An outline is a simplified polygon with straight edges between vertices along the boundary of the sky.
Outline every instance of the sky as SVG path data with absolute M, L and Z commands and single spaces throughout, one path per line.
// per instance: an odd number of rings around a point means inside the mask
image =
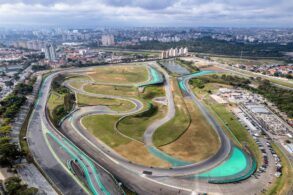
M 0 26 L 17 26 L 21 25 L 26 26 L 43 26 L 92 27 L 101 26 L 105 27 L 126 26 L 174 26 L 195 27 L 199 26 L 248 27 L 293 27 L 293 0 L 0 0 Z

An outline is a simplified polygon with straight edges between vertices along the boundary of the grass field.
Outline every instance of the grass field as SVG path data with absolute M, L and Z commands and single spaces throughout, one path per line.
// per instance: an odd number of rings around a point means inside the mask
M 88 72 L 87 71 L 87 75 L 94 81 L 99 82 L 113 83 L 122 84 L 129 84 L 143 82 L 147 80 L 148 80 L 148 71 L 146 67 L 142 65 L 140 66 L 135 66 L 131 65 L 133 66 L 105 66 L 94 69 L 94 71 Z
M 237 118 L 233 115 L 231 111 L 228 111 L 226 107 L 223 105 L 215 103 L 210 100 L 209 105 L 212 110 L 218 119 L 224 130 L 225 128 L 227 132 L 229 132 L 231 138 L 233 141 L 234 135 L 241 144 L 242 146 L 247 145 L 250 150 L 256 158 L 256 159 L 259 165 L 262 159 L 261 154 L 261 153 L 257 145 L 250 134 L 249 133 L 240 123 Z
M 149 100 L 154 98 L 156 97 L 160 97 L 165 96 L 165 94 L 164 87 L 162 86 L 157 86 L 151 85 L 153 86 L 149 86 L 145 87 L 144 91 L 143 92 L 140 96 L 144 99 L 149 99 Z
M 115 122 L 119 119 L 119 116 L 105 115 L 90 115 L 92 116 L 87 116 L 83 118 L 82 119 L 82 123 L 87 129 L 90 132 L 104 142 L 104 143 L 113 148 L 121 145 L 129 143 L 131 140 L 124 137 L 123 137 L 116 132 L 115 133 L 114 126 Z
M 198 97 L 202 99 L 205 104 L 209 109 L 219 123 L 226 132 L 227 135 L 233 140 L 235 144 L 239 145 L 238 141 L 240 142 L 240 146 L 244 144 L 247 145 L 250 150 L 256 158 L 258 165 L 259 165 L 262 159 L 260 150 L 259 149 L 257 145 L 249 133 L 241 124 L 238 120 L 232 113 L 232 112 L 228 110 L 227 106 L 220 104 L 217 103 L 210 97 L 208 92 L 209 90 L 213 92 L 223 85 L 221 84 L 209 83 L 207 84 L 206 84 L 204 89 L 193 88 L 193 90 Z M 227 87 L 226 85 L 223 86 Z M 230 87 L 232 86 L 227 86 Z
M 142 141 L 143 141 L 143 136 L 144 132 L 149 125 L 156 120 L 160 119 L 160 118 L 164 117 L 165 114 L 167 110 L 166 106 L 158 104 L 153 103 L 154 105 L 154 111 L 149 114 L 145 115 L 141 114 L 138 114 L 127 117 L 120 121 L 118 125 L 118 129 L 124 134 L 137 140 Z M 164 88 L 161 86 L 147 86 L 144 91 L 143 93 L 140 93 L 140 97 L 145 100 L 150 102 L 152 98 L 164 96 L 165 94 Z
M 172 166 L 168 163 L 156 157 L 150 153 L 144 145 L 144 144 L 134 141 L 132 141 L 127 144 L 121 145 L 118 147 L 114 148 L 114 150 L 127 159 L 133 162 L 147 166 L 166 168 L 168 168 Z
M 229 57 L 210 57 L 211 59 L 221 63 L 230 64 L 238 64 L 255 65 L 273 64 L 283 64 L 284 62 L 284 61 L 269 59 L 244 59 Z
M 232 88 L 232 86 L 223 84 L 215 83 L 206 83 L 205 85 L 204 83 L 204 88 L 202 89 L 196 88 L 198 87 L 191 86 L 191 87 L 193 91 L 200 100 L 202 100 L 207 97 L 209 96 L 209 91 L 213 92 L 211 93 L 217 92 L 215 91 L 219 88 Z
M 273 149 L 274 149 L 280 158 L 281 159 L 282 169 L 282 173 L 281 177 L 277 178 L 276 179 L 275 183 L 273 185 L 265 194 L 268 195 L 277 195 L 290 194 L 290 190 L 292 190 L 293 186 L 293 171 L 291 166 L 290 163 L 286 157 L 276 144 L 272 144 Z
M 287 81 L 276 79 L 270 78 L 267 80 L 269 80 L 273 83 L 278 84 L 284 86 L 293 88 L 293 84 L 291 80 L 291 84 L 290 82 L 285 82 Z
M 163 125 L 156 130 L 153 136 L 153 143 L 157 146 L 162 146 L 168 144 L 172 142 L 182 135 L 187 129 L 190 123 L 190 119 L 189 114 L 187 110 L 176 79 L 174 78 L 171 83 L 172 83 L 173 94 L 175 103 L 176 111 L 175 117 L 168 122 Z
M 77 80 L 75 80 L 71 79 L 69 83 L 70 86 L 77 89 L 81 89 L 81 88 L 84 83 Z
M 50 116 L 53 117 L 52 114 L 53 110 L 57 107 L 64 104 L 64 95 L 57 93 L 53 91 L 52 91 L 50 95 L 48 100 L 47 105 L 49 112 Z
M 160 147 L 161 150 L 179 159 L 184 160 L 190 162 L 198 162 L 206 159 L 217 152 L 218 148 L 219 148 L 220 142 L 216 133 L 213 129 L 207 122 L 203 116 L 200 111 L 194 104 L 191 100 L 186 100 L 186 105 L 190 114 L 191 118 L 191 123 L 189 127 L 186 132 L 175 141 L 170 144 Z
M 82 73 L 77 73 L 73 74 L 69 73 L 70 74 L 66 74 L 66 79 L 69 79 L 74 81 L 75 80 L 86 80 L 90 81 L 91 80 L 90 77 L 85 74 L 81 72 Z
M 114 130 L 114 123 L 118 120 L 119 116 L 103 115 L 93 115 L 91 116 L 87 116 L 82 119 L 82 122 L 89 132 L 109 146 L 124 157 L 131 161 L 148 166 L 169 167 L 170 165 L 164 161 L 161 160 L 150 154 L 142 143 L 136 142 L 122 136 Z
M 127 111 L 132 109 L 136 106 L 134 104 L 128 101 L 126 101 L 115 99 L 100 98 L 94 97 L 89 96 L 81 94 L 77 94 L 77 99 L 79 107 L 80 106 L 94 106 L 98 105 L 107 106 L 113 110 L 118 111 Z
M 147 127 L 156 120 L 160 119 L 160 118 L 164 117 L 165 114 L 167 109 L 166 106 L 160 105 L 156 105 L 156 108 L 154 112 L 149 116 L 141 116 L 138 114 L 139 115 L 130 116 L 125 118 L 121 121 L 119 122 L 118 127 L 119 131 L 124 134 L 130 137 L 139 141 L 143 141 L 143 135 Z
M 113 95 L 118 96 L 138 96 L 139 92 L 138 91 L 135 87 L 115 86 L 109 85 L 101 85 L 89 84 L 84 86 L 84 91 L 97 94 Z

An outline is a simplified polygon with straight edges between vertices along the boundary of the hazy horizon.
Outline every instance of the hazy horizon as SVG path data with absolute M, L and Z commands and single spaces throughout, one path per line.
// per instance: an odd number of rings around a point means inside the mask
M 162 0 L 158 1 L 152 0 L 143 0 L 139 1 L 129 0 L 101 0 L 97 1 L 93 0 L 43 0 L 39 1 L 35 0 L 0 0 L 0 26 L 3 27 L 53 26 L 70 27 L 93 27 L 97 26 L 118 27 L 133 27 L 138 26 L 145 27 L 149 26 L 166 27 L 172 27 L 176 26 L 185 27 L 238 27 L 293 28 L 293 1 L 285 0 L 276 1 L 272 0 L 266 0 L 259 2 L 255 2 L 251 0 L 238 0 L 240 1 L 226 0 Z

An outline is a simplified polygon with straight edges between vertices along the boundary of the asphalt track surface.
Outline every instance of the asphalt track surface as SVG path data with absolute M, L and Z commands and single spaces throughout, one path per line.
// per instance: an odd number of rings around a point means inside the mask
M 159 72 L 162 72 L 165 78 L 165 82 L 164 86 L 168 105 L 168 109 L 167 113 L 164 118 L 161 119 L 156 121 L 146 128 L 144 135 L 144 142 L 146 146 L 152 147 L 154 146 L 152 140 L 153 135 L 156 130 L 161 126 L 171 120 L 175 115 L 175 106 L 172 91 L 170 85 L 170 79 L 168 73 L 162 68 L 158 66 L 155 67 L 161 71 Z
M 76 182 L 73 178 L 62 166 L 55 158 L 54 154 L 51 152 L 45 132 L 44 126 L 50 127 L 46 120 L 45 111 L 46 101 L 49 94 L 50 84 L 50 76 L 49 79 L 45 80 L 43 84 L 36 104 L 33 112 L 30 118 L 27 135 L 27 141 L 31 152 L 34 159 L 38 165 L 45 173 L 49 177 L 51 182 L 64 194 L 87 194 Z
M 81 123 L 81 120 L 84 116 L 98 114 L 107 114 L 120 115 L 119 113 L 115 113 L 98 109 L 95 107 L 87 107 L 81 108 L 75 112 L 72 113 L 72 116 L 65 120 L 63 126 L 62 124 L 63 133 L 70 137 L 68 139 L 74 139 L 77 137 L 84 139 L 74 141 L 78 146 L 80 142 L 87 143 L 93 148 L 102 152 L 108 158 L 117 161 L 121 167 L 137 172 L 141 174 L 145 171 L 152 172 L 152 176 L 174 176 L 191 175 L 201 173 L 211 169 L 222 163 L 222 162 L 228 158 L 231 150 L 231 145 L 229 140 L 221 128 L 204 107 L 204 106 L 199 103 L 204 114 L 216 130 L 219 135 L 219 138 L 221 142 L 221 147 L 215 155 L 201 162 L 182 166 L 174 167 L 171 169 L 158 168 L 152 167 L 152 168 L 130 162 L 118 154 L 109 147 L 93 137 Z M 153 146 L 152 141 L 152 136 L 156 129 L 173 118 L 175 114 L 175 107 L 168 74 L 160 67 L 154 64 L 151 64 L 163 73 L 167 81 L 165 84 L 166 93 L 168 101 L 168 110 L 167 114 L 163 119 L 156 121 L 148 127 L 144 135 L 144 139 L 147 146 Z M 139 105 L 135 110 L 133 110 L 128 114 L 132 114 L 141 109 L 140 104 L 132 98 L 132 99 L 124 97 L 114 96 L 95 94 L 76 89 L 69 86 L 74 91 L 81 94 L 97 97 L 114 98 L 131 101 L 136 105 Z M 74 135 L 69 134 L 69 132 L 74 133 Z M 124 116 L 125 112 L 121 114 Z M 68 83 L 66 83 L 67 87 Z M 72 120 L 68 119 L 72 118 Z
M 49 129 L 57 135 L 65 137 L 77 146 L 80 150 L 85 152 L 95 162 L 97 162 L 123 182 L 127 186 L 138 193 L 145 194 L 174 194 L 179 192 L 182 194 L 189 194 L 193 191 L 191 189 L 179 187 L 175 185 L 170 185 L 159 181 L 153 178 L 160 177 L 191 175 L 201 173 L 206 171 L 220 164 L 230 156 L 231 146 L 230 140 L 226 137 L 221 128 L 205 108 L 194 95 L 188 86 L 188 80 L 192 77 L 185 77 L 184 81 L 186 88 L 190 94 L 190 96 L 219 135 L 221 146 L 217 154 L 206 160 L 201 162 L 189 165 L 167 169 L 147 167 L 130 162 L 122 157 L 100 141 L 94 138 L 87 131 L 80 122 L 81 118 L 87 115 L 98 114 L 111 114 L 122 115 L 127 113 L 122 113 L 114 112 L 104 107 L 85 107 L 77 110 L 63 122 L 62 126 L 61 135 L 53 129 Z M 46 127 L 50 127 L 50 123 L 45 115 L 46 101 L 49 95 L 50 85 L 55 75 L 62 73 L 69 73 L 85 71 L 84 68 L 79 70 L 67 70 L 50 75 L 45 81 L 41 89 L 39 100 L 31 117 L 30 128 L 35 130 L 28 132 L 28 141 L 34 157 L 38 162 L 47 175 L 51 178 L 52 182 L 59 188 L 62 193 L 67 194 L 84 193 L 83 189 L 78 185 L 71 175 L 67 173 L 61 165 L 56 161 L 46 143 L 45 137 L 40 126 L 40 121 L 44 122 Z M 173 96 L 168 92 L 170 89 L 169 82 L 165 82 L 165 87 L 168 98 L 168 105 L 171 105 L 168 110 L 169 117 L 174 116 L 172 106 Z M 127 114 L 132 114 L 141 110 L 142 104 L 138 100 L 114 96 L 110 98 L 129 100 L 137 106 Z M 94 94 L 82 91 L 76 91 L 86 95 L 98 97 L 105 97 L 98 94 Z M 156 66 L 161 71 L 168 80 L 168 74 Z M 142 172 L 147 171 L 152 173 L 151 177 Z M 152 142 L 146 140 L 150 138 L 145 137 L 145 141 L 151 146 Z M 153 125 L 153 127 L 148 129 L 155 129 L 161 125 Z M 150 133 L 146 133 L 146 135 L 152 134 L 154 130 Z
M 103 171 L 97 172 L 97 164 L 92 162 L 88 157 L 61 134 L 51 123 L 47 116 L 46 108 L 46 104 L 53 78 L 60 73 L 55 73 L 48 76 L 44 81 L 37 101 L 29 122 L 27 136 L 29 147 L 36 163 L 49 178 L 50 182 L 63 194 L 85 194 L 89 193 L 79 180 L 72 175 L 68 169 L 64 166 L 62 156 L 60 157 L 60 147 L 70 155 L 72 159 L 77 161 L 79 165 L 84 171 L 86 182 L 90 189 L 92 194 L 116 194 L 122 192 L 116 182 L 109 176 L 107 176 L 107 172 Z M 49 143 L 53 141 L 59 144 L 59 148 L 54 148 L 54 144 Z M 101 180 L 107 179 L 107 184 L 106 182 L 107 190 Z M 100 175 L 104 175 L 103 179 Z M 59 149 L 59 155 L 57 154 Z

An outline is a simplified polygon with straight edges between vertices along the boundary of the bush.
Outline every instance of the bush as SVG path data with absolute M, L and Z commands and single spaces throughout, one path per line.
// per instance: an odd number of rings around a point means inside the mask
M 33 86 L 32 85 L 28 85 L 23 83 L 19 83 L 21 84 L 17 84 L 14 91 L 16 94 L 26 95 L 32 93 L 33 90 Z
M 145 111 L 136 115 L 135 117 L 147 117 L 154 116 L 152 115 L 158 111 L 158 107 L 154 105 L 151 103 L 148 104 L 149 108 Z
M 195 79 L 190 80 L 190 84 L 198 88 L 203 89 L 205 86 L 205 82 L 202 80 L 197 78 Z
M 65 88 L 67 87 L 62 86 L 63 81 L 64 83 L 65 77 L 64 75 L 58 75 L 53 81 L 51 87 L 52 85 L 52 89 L 57 92 L 61 94 L 64 93 L 69 93 L 69 89 Z

